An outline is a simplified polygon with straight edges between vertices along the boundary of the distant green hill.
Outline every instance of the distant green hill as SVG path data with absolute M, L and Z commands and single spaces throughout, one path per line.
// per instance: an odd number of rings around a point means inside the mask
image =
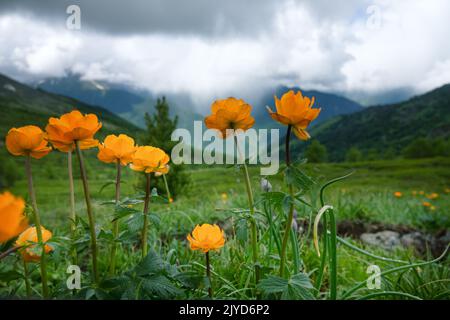
M 400 103 L 389 105 L 369 107 L 362 111 L 346 115 L 340 115 L 311 128 L 311 134 L 313 138 L 318 140 L 327 147 L 331 160 L 338 161 L 344 159 L 346 151 L 352 147 L 356 147 L 364 153 L 374 149 L 381 154 L 390 149 L 398 152 L 415 139 L 420 137 L 433 138 L 450 138 L 450 83 L 423 95 L 414 97 L 407 101 Z M 308 144 L 295 142 L 293 149 L 303 149 Z
M 1 112 L 0 123 L 0 134 L 3 138 L 11 127 L 16 127 L 30 124 L 34 124 L 44 128 L 50 116 L 59 116 L 74 109 L 77 109 L 84 113 L 93 113 L 97 115 L 104 126 L 99 133 L 100 137 L 110 133 L 125 133 L 130 135 L 134 135 L 142 131 L 140 128 L 111 112 L 101 107 L 92 106 L 71 98 L 45 92 L 39 89 L 35 89 L 0 74 L 0 108 Z

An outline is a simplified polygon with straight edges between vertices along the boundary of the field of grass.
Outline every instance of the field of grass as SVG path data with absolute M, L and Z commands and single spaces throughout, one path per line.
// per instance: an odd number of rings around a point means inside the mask
M 310 276 L 312 283 L 316 283 L 320 260 L 313 247 L 311 225 L 319 207 L 318 190 L 325 181 L 355 171 L 351 177 L 330 187 L 325 194 L 325 202 L 334 206 L 337 220 L 357 220 L 407 226 L 430 233 L 450 228 L 450 158 L 437 158 L 421 160 L 398 160 L 355 163 L 307 164 L 302 167 L 317 183 L 303 198 L 314 207 L 297 206 L 298 221 L 305 221 L 308 229 L 297 235 L 297 253 L 291 248 L 288 252 L 288 267 L 290 271 L 300 270 Z M 207 296 L 203 277 L 204 269 L 204 255 L 189 249 L 186 235 L 199 223 L 217 223 L 225 230 L 227 242 L 224 248 L 211 256 L 215 297 L 225 299 L 254 299 L 253 272 L 247 226 L 243 218 L 243 208 L 248 207 L 242 172 L 238 167 L 194 167 L 189 170 L 191 182 L 184 193 L 177 196 L 171 205 L 159 200 L 150 205 L 149 243 L 151 247 L 163 260 L 172 276 L 187 290 L 180 293 L 170 286 L 153 290 L 155 297 L 202 298 Z M 450 278 L 449 257 L 442 262 L 401 270 L 382 277 L 382 290 L 387 291 L 402 291 L 404 295 L 376 295 L 377 291 L 366 290 L 364 283 L 368 276 L 365 269 L 372 264 L 377 264 L 382 271 L 399 266 L 402 262 L 387 262 L 361 254 L 340 243 L 338 247 L 338 297 L 344 297 L 350 288 L 361 282 L 363 287 L 346 298 L 359 298 L 375 293 L 374 298 L 401 298 L 450 299 Z M 55 250 L 50 259 L 51 286 L 58 297 L 70 297 L 70 292 L 65 287 L 66 269 L 71 260 L 63 244 L 68 242 L 69 228 L 69 201 L 64 154 L 55 154 L 33 163 L 37 200 L 45 227 L 54 232 Z M 114 198 L 114 185 L 103 186 L 115 178 L 115 168 L 95 160 L 95 151 L 88 151 L 88 174 L 97 222 L 100 247 L 100 268 L 105 275 L 108 265 L 108 247 L 111 241 L 110 221 L 114 215 L 114 206 L 104 203 Z M 279 258 L 267 226 L 260 186 L 259 167 L 250 167 L 250 173 L 258 209 L 257 220 L 260 227 L 260 260 L 263 275 L 276 274 Z M 118 257 L 118 268 L 123 272 L 139 264 L 139 232 L 142 222 L 133 215 L 120 219 L 121 247 Z M 411 249 L 397 249 L 389 251 L 363 245 L 355 239 L 347 240 L 377 255 L 404 261 L 422 261 L 433 258 L 416 255 Z M 83 297 L 112 298 L 112 292 L 103 288 L 89 288 L 89 266 L 87 257 L 80 265 L 83 272 Z M 122 197 L 136 198 L 139 173 L 124 169 Z M 7 283 L 0 281 L 0 296 L 23 296 L 25 289 L 20 278 Z M 81 182 L 76 170 L 76 214 L 85 221 L 86 215 Z M 81 257 L 88 254 L 88 237 L 80 233 L 77 248 Z M 283 173 L 267 178 L 273 186 L 273 191 L 283 191 Z M 20 179 L 10 191 L 27 198 L 26 181 Z M 12 264 L 0 266 L 0 273 L 10 272 L 21 265 L 13 256 L 7 258 Z M 134 287 L 121 292 L 121 298 L 142 298 Z M 436 192 L 438 197 L 432 201 L 425 197 Z M 40 278 L 36 268 L 32 274 L 35 282 Z M 329 284 L 325 278 L 319 288 L 326 289 Z M 423 201 L 432 202 L 432 208 L 422 206 Z M 315 298 L 323 298 L 322 294 L 313 290 Z M 141 204 L 135 204 L 133 208 L 141 211 Z M 403 195 L 398 198 L 392 194 L 398 191 Z M 79 228 L 86 227 L 81 220 Z

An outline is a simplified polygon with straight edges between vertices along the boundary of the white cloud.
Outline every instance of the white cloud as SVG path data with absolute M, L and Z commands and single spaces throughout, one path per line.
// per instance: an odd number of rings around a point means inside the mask
M 9 36 L 0 38 L 0 71 L 22 79 L 64 75 L 66 69 L 81 73 L 88 79 L 126 83 L 156 92 L 189 93 L 196 102 L 206 105 L 212 98 L 231 95 L 246 97 L 254 95 L 272 86 L 283 84 L 347 93 L 366 92 L 371 95 L 404 88 L 423 92 L 450 81 L 450 23 L 446 15 L 450 8 L 450 4 L 444 0 L 349 1 L 342 5 L 321 1 L 288 1 L 281 2 L 270 16 L 259 22 L 253 19 L 254 32 L 225 37 L 191 33 L 187 34 L 170 32 L 111 33 L 95 32 L 91 29 L 71 32 L 53 20 L 37 20 L 24 13 L 10 13 L 0 16 L 0 34 Z M 369 28 L 367 24 L 368 14 L 366 10 L 370 4 L 380 9 L 381 17 L 379 28 Z

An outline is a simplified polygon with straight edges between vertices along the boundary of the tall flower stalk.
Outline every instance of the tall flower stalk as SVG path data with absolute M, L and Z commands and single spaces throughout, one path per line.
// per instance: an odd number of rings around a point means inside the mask
M 252 256 L 254 266 L 255 278 L 255 284 L 258 285 L 260 278 L 260 273 L 258 261 L 258 255 L 259 257 L 258 248 L 258 234 L 256 221 L 255 216 L 255 209 L 253 193 L 251 185 L 250 177 L 247 165 L 245 159 L 242 159 L 243 157 L 238 144 L 238 140 L 236 136 L 234 137 L 238 152 L 243 162 L 244 174 L 244 178 L 246 189 L 251 219 L 250 218 L 251 234 Z
M 209 252 L 208 250 L 205 254 L 206 271 L 206 275 L 208 279 L 210 284 L 208 290 L 208 294 L 211 299 L 213 298 L 213 292 L 211 276 L 211 272 L 210 261 Z
M 48 289 L 45 250 L 42 233 L 40 217 L 37 205 L 35 192 L 33 182 L 31 164 L 31 158 L 39 159 L 47 155 L 51 150 L 45 138 L 45 134 L 39 127 L 33 126 L 25 126 L 23 127 L 10 129 L 6 137 L 6 146 L 9 152 L 15 156 L 25 156 L 25 168 L 27 179 L 29 197 L 32 205 L 33 218 L 35 225 L 38 245 L 42 248 L 41 262 L 40 264 L 42 284 L 42 294 L 44 298 L 48 298 Z
M 190 244 L 190 248 L 193 250 L 200 250 L 205 253 L 206 275 L 209 281 L 208 295 L 211 299 L 213 296 L 213 292 L 211 274 L 210 256 L 209 253 L 212 250 L 217 250 L 223 247 L 225 243 L 225 236 L 223 230 L 217 225 L 204 224 L 200 226 L 198 224 L 191 233 L 187 236 L 187 240 L 188 240 Z
M 102 126 L 95 114 L 88 114 L 84 115 L 76 109 L 63 115 L 59 118 L 51 117 L 46 127 L 47 137 L 55 148 L 63 152 L 71 152 L 75 150 L 78 159 L 83 186 L 88 217 L 91 241 L 92 261 L 92 265 L 94 282 L 98 285 L 99 277 L 97 259 L 97 246 L 95 226 L 95 217 L 92 208 L 86 171 L 82 151 L 88 149 L 98 146 L 98 140 L 94 139 L 94 136 Z
M 146 257 L 148 253 L 147 232 L 148 234 L 148 215 L 150 199 L 151 185 L 151 175 L 150 173 L 146 173 L 146 187 L 145 192 L 144 207 L 143 211 L 144 219 L 143 224 L 141 244 L 142 246 L 142 258 Z
M 91 245 L 92 263 L 93 275 L 94 281 L 97 285 L 99 282 L 98 264 L 97 257 L 98 251 L 97 247 L 96 230 L 95 218 L 91 203 L 89 187 L 87 175 L 83 157 L 79 142 L 75 141 L 77 155 L 78 159 L 85 198 L 87 212 L 90 230 Z
M 275 121 L 288 126 L 287 131 L 285 144 L 286 154 L 286 159 L 287 171 L 291 165 L 290 142 L 291 131 L 301 140 L 307 140 L 311 137 L 306 130 L 308 126 L 313 120 L 317 118 L 321 110 L 320 108 L 312 108 L 315 100 L 313 96 L 311 99 L 302 95 L 301 90 L 294 94 L 294 91 L 290 90 L 279 99 L 275 95 L 275 100 L 276 112 L 272 111 L 269 107 L 267 107 L 270 115 Z M 288 215 L 286 222 L 283 238 L 280 256 L 280 268 L 279 273 L 281 277 L 285 276 L 286 253 L 288 238 L 289 238 L 293 219 L 294 207 L 294 192 L 292 182 L 288 181 L 289 194 L 291 199 Z
M 114 240 L 111 246 L 110 259 L 110 265 L 109 274 L 114 276 L 115 272 L 116 262 L 117 240 L 119 233 L 119 221 L 120 220 L 116 219 L 112 222 L 112 231 Z M 118 207 L 120 203 L 121 181 L 121 167 L 120 160 L 117 160 L 117 172 L 115 188 L 115 202 L 116 208 Z
M 287 247 L 288 240 L 292 226 L 293 217 L 294 209 L 294 193 L 292 183 L 289 183 L 288 187 L 291 200 L 290 203 L 288 215 L 286 222 L 282 243 L 280 261 L 280 268 L 279 272 L 282 277 L 284 276 L 285 272 L 286 251 Z M 286 164 L 289 168 L 291 164 L 290 151 L 290 138 L 292 126 L 288 125 L 285 143 L 286 155 Z
M 231 97 L 226 99 L 217 100 L 212 104 L 211 109 L 212 114 L 205 118 L 205 123 L 208 128 L 218 130 L 221 138 L 226 138 L 232 134 L 233 134 L 237 148 L 241 158 L 242 158 L 242 154 L 240 153 L 237 138 L 235 135 L 236 130 L 245 131 L 253 127 L 255 121 L 251 114 L 252 107 L 243 100 Z M 247 166 L 243 158 L 244 168 L 244 177 L 249 205 L 249 209 L 251 216 L 250 222 L 251 226 L 251 235 L 252 257 L 255 273 L 255 283 L 258 284 L 260 276 L 258 261 L 258 239 L 257 226 L 255 218 L 255 211 L 253 195 Z
M 144 215 L 143 227 L 141 235 L 142 253 L 142 257 L 146 256 L 148 252 L 147 234 L 148 232 L 148 215 L 151 192 L 151 173 L 160 174 L 167 174 L 169 170 L 168 162 L 170 161 L 170 157 L 161 149 L 150 146 L 143 146 L 135 148 L 136 150 L 132 157 L 131 169 L 137 171 L 144 172 L 146 176 L 146 180 L 145 195 L 143 215 Z
M 28 191 L 32 206 L 33 218 L 35 224 L 38 242 L 42 249 L 40 264 L 42 283 L 42 293 L 44 298 L 48 298 L 48 282 L 47 277 L 46 258 L 45 249 L 43 241 L 40 216 L 37 205 L 35 192 L 33 182 L 31 164 L 31 157 L 27 156 L 25 161 L 26 167 L 27 182 L 28 186 Z
M 115 202 L 116 210 L 120 205 L 121 183 L 121 178 L 122 166 L 128 165 L 132 161 L 132 157 L 136 149 L 134 139 L 124 134 L 120 134 L 119 136 L 113 135 L 108 135 L 102 143 L 98 145 L 99 151 L 97 156 L 99 160 L 105 163 L 112 163 L 116 164 L 116 172 L 117 170 L 115 188 Z M 115 218 L 112 222 L 113 243 L 111 244 L 109 274 L 114 275 L 115 274 L 116 260 L 116 255 L 119 231 L 119 220 Z
M 68 163 L 68 172 L 69 186 L 70 208 L 70 217 L 69 215 L 70 223 L 71 237 L 72 241 L 74 241 L 76 234 L 76 222 L 75 199 L 74 182 L 73 177 L 73 162 L 72 151 L 68 151 L 67 153 Z M 72 253 L 73 263 L 76 264 L 78 260 L 76 247 L 74 247 Z
M 163 174 L 163 179 L 166 191 L 167 196 L 167 200 L 169 204 L 173 201 L 170 191 L 166 176 L 167 175 Z
M 29 272 L 27 263 L 24 259 L 23 261 L 24 277 L 24 279 L 25 285 L 27 297 L 30 298 L 32 295 L 32 291 L 29 278 Z

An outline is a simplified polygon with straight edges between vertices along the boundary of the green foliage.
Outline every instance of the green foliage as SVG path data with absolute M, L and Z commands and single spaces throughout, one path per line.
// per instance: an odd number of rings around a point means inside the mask
M 435 139 L 435 140 L 424 138 L 419 138 L 412 141 L 408 146 L 404 148 L 403 152 L 404 158 L 412 159 L 429 158 L 437 156 L 448 156 L 450 153 L 450 140 L 445 141 L 444 139 Z
M 5 155 L 4 156 L 2 151 L 0 154 L 0 190 L 14 186 L 15 182 L 23 177 L 23 170 L 18 165 L 16 161 L 11 156 Z
M 178 143 L 171 140 L 171 133 L 177 128 L 178 116 L 173 119 L 170 118 L 169 113 L 169 106 L 164 96 L 162 99 L 158 99 L 155 107 L 156 111 L 153 114 L 145 113 L 146 132 L 142 137 L 142 141 L 145 145 L 149 145 L 161 148 L 170 156 L 171 150 Z M 189 182 L 188 176 L 185 174 L 184 166 L 171 164 L 171 166 L 167 178 L 170 191 L 172 195 L 179 195 Z M 152 187 L 156 187 L 160 194 L 166 194 L 163 178 L 158 178 L 152 180 Z
M 317 140 L 313 140 L 311 144 L 307 147 L 305 152 L 305 156 L 308 160 L 308 162 L 313 163 L 320 163 L 327 162 L 328 158 L 327 148 L 323 145 Z
M 357 162 L 361 161 L 363 157 L 361 152 L 357 147 L 353 147 L 349 149 L 346 154 L 345 159 L 348 162 Z
M 301 273 L 293 275 L 290 279 L 286 279 L 276 276 L 270 275 L 265 279 L 261 280 L 258 287 L 266 296 L 271 297 L 271 295 L 274 295 L 282 300 L 314 300 L 314 296 L 311 292 L 313 288 L 313 286 L 307 274 Z
M 450 113 L 450 83 L 425 94 L 400 103 L 389 105 L 368 107 L 362 111 L 336 117 L 314 126 L 314 121 L 310 131 L 311 136 L 318 140 L 327 147 L 330 161 L 343 161 L 347 152 L 353 145 L 365 153 L 372 148 L 376 148 L 381 157 L 384 150 L 391 148 L 397 152 L 404 148 L 414 140 L 421 137 L 430 138 L 439 138 L 448 139 L 449 135 Z M 302 142 L 296 142 L 292 149 L 293 154 L 304 146 Z

